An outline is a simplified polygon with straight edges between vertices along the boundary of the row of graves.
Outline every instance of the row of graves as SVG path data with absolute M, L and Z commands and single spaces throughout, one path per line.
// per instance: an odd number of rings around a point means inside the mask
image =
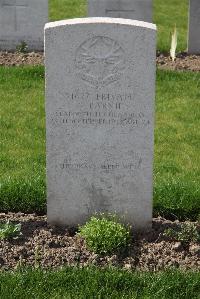
M 15 50 L 17 45 L 19 45 L 22 41 L 27 44 L 29 50 L 43 50 L 44 44 L 44 35 L 43 30 L 44 26 L 48 21 L 48 0 L 0 0 L 0 50 Z M 88 0 L 88 17 L 102 17 L 121 18 L 137 20 L 148 22 L 152 22 L 153 9 L 152 0 Z M 200 52 L 200 0 L 189 0 L 189 19 L 188 42 L 188 53 L 199 54 Z
M 43 49 L 43 28 L 45 24 L 45 56 L 46 80 L 46 135 L 48 220 L 51 224 L 75 226 L 84 222 L 95 213 L 107 212 L 116 213 L 124 217 L 125 221 L 140 229 L 151 227 L 152 215 L 154 121 L 155 76 L 156 62 L 156 26 L 151 23 L 152 17 L 152 2 L 148 0 L 119 1 L 99 0 L 89 0 L 89 13 L 90 17 L 47 23 L 48 15 L 48 0 L 1 0 L 0 21 L 0 45 L 2 49 L 14 49 L 21 40 L 26 41 L 31 49 Z M 194 53 L 200 51 L 200 41 L 197 37 L 200 31 L 200 2 L 196 0 L 191 0 L 190 19 L 189 50 Z

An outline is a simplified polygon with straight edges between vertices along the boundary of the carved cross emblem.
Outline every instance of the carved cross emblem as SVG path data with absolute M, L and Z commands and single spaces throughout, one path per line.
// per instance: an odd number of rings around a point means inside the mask
M 125 14 L 132 13 L 135 11 L 133 10 L 117 9 L 106 9 L 106 15 L 113 17 L 112 16 L 119 18 L 123 17 L 121 18 L 123 18 Z
M 113 4 L 113 0 L 110 4 L 108 1 L 108 5 L 106 9 L 105 10 L 106 16 L 111 17 L 120 18 L 124 18 L 126 15 L 126 17 L 133 13 L 134 13 L 133 6 L 132 7 L 128 6 L 133 3 L 130 3 L 130 0 L 127 6 L 127 1 L 118 0 L 115 0 Z
M 14 16 L 14 27 L 15 31 L 19 30 L 18 21 L 18 10 L 21 9 L 25 9 L 29 6 L 28 5 L 26 0 L 3 0 L 2 7 L 7 8 L 9 8 L 13 10 Z

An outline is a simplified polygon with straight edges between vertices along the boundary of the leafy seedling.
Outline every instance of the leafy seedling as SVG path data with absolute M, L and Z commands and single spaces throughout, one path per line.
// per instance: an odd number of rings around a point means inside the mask
M 191 223 L 185 223 L 181 225 L 179 230 L 177 231 L 171 228 L 165 230 L 164 235 L 174 240 L 175 240 L 179 241 L 183 243 L 196 242 L 200 242 L 200 235 L 195 224 Z
M 8 221 L 5 223 L 1 223 L 0 226 L 0 239 L 17 239 L 21 234 L 22 236 L 21 229 L 21 224 L 15 224 L 11 223 Z
M 90 220 L 83 226 L 79 228 L 79 233 L 78 235 L 84 238 L 86 242 L 88 249 L 93 251 L 98 254 L 109 254 L 119 250 L 128 246 L 130 242 L 131 236 L 130 232 L 130 228 L 117 221 L 116 216 L 114 215 L 109 215 L 101 214 L 96 216 L 92 216 Z
M 26 42 L 24 41 L 23 41 L 18 45 L 17 44 L 16 48 L 17 53 L 22 53 L 23 54 L 27 53 L 28 49 L 28 46 Z

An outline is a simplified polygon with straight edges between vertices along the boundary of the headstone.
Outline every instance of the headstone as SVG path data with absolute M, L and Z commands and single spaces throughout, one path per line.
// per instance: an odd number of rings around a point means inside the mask
M 102 17 L 123 18 L 132 19 L 144 21 L 148 22 L 152 22 L 152 0 L 88 0 L 88 16 L 91 17 Z
M 17 46 L 24 42 L 27 44 L 29 50 L 43 50 L 44 42 L 44 26 L 48 21 L 48 0 L 0 0 L 0 50 L 15 50 Z
M 200 54 L 200 0 L 190 0 L 189 17 L 189 25 L 188 44 L 188 52 L 191 54 Z
M 146 228 L 151 225 L 152 215 L 152 183 L 154 112 L 155 70 L 156 44 L 156 26 L 149 23 L 122 19 L 104 18 L 87 18 L 55 22 L 46 24 L 45 29 L 46 91 L 46 123 L 47 145 L 47 175 L 48 221 L 53 224 L 62 225 L 75 225 L 83 223 L 96 212 L 112 212 L 124 217 L 125 221 L 132 224 L 138 228 Z

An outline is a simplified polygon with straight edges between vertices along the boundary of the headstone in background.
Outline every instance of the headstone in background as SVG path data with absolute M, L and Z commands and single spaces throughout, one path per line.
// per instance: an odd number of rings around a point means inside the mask
M 188 44 L 188 52 L 191 54 L 200 54 L 200 0 L 190 0 L 189 17 L 189 25 Z
M 66 225 L 74 225 L 81 224 L 96 212 L 112 212 L 124 216 L 126 221 L 134 225 L 138 228 L 146 228 L 151 225 L 152 215 L 152 186 L 154 127 L 155 60 L 156 56 L 156 28 L 153 24 L 123 19 L 103 18 L 87 18 L 63 21 L 46 24 L 45 29 L 46 88 L 46 121 L 47 143 L 47 174 L 48 220 L 51 224 Z
M 27 44 L 29 50 L 43 50 L 44 42 L 44 26 L 48 21 L 48 0 L 0 0 L 0 50 L 15 50 L 17 46 L 24 42 Z
M 139 20 L 147 22 L 152 22 L 152 0 L 88 0 L 88 16 L 91 17 L 102 17 L 123 18 Z

